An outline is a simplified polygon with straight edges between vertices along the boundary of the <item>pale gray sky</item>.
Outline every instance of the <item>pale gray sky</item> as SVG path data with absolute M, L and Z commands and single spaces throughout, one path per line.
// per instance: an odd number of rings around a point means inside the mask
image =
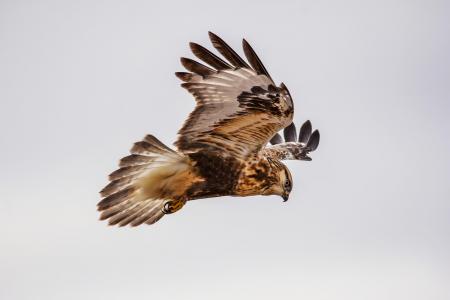
M 216 4 L 211 1 L 0 1 L 0 164 L 0 299 L 281 299 L 450 299 L 450 4 L 446 1 L 228 1 Z M 295 121 L 300 124 L 308 118 L 322 133 L 321 143 L 311 162 L 288 162 L 294 177 L 294 189 L 289 202 L 283 204 L 279 197 L 220 198 L 191 202 L 182 211 L 151 226 L 117 229 L 97 220 L 98 191 L 107 183 L 107 175 L 135 141 L 150 132 L 169 145 L 175 140 L 177 131 L 194 105 L 193 98 L 179 86 L 173 72 L 182 70 L 178 58 L 189 55 L 188 41 L 208 45 L 207 30 L 214 31 L 239 50 L 242 36 L 249 40 L 276 81 L 287 83 L 296 103 Z

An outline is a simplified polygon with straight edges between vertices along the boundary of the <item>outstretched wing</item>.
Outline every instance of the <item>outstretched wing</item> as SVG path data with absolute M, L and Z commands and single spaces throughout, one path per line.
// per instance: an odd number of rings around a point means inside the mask
M 228 154 L 243 160 L 258 153 L 267 143 L 274 134 L 291 123 L 293 115 L 293 102 L 285 85 L 276 86 L 259 58 L 249 44 L 243 39 L 243 48 L 248 64 L 221 39 L 210 31 L 209 35 L 213 45 L 223 56 L 227 61 L 220 58 L 205 48 L 195 43 L 190 43 L 191 49 L 195 56 L 210 66 L 207 66 L 187 58 L 181 58 L 181 63 L 189 72 L 179 72 L 175 74 L 185 82 L 181 85 L 195 97 L 197 105 L 179 132 L 179 137 L 175 144 L 182 153 L 194 153 L 205 150 Z
M 320 138 L 320 134 L 318 130 L 312 131 L 312 126 L 310 121 L 308 120 L 301 127 L 298 139 L 295 125 L 292 123 L 283 130 L 284 140 L 278 133 L 274 135 L 270 141 L 271 146 L 268 145 L 263 151 L 263 155 L 280 160 L 304 160 L 309 161 L 312 159 L 307 155 L 311 152 L 316 150 L 319 144 Z

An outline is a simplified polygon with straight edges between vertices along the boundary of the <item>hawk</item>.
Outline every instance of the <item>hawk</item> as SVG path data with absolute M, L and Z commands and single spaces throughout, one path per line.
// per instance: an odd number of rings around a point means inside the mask
M 225 196 L 280 195 L 286 202 L 293 187 L 293 180 L 289 170 L 282 160 L 311 160 L 308 154 L 319 146 L 319 130 L 312 131 L 311 122 L 305 121 L 297 138 L 296 128 L 293 122 L 294 104 L 287 87 L 282 83 L 277 86 L 249 43 L 243 38 L 243 49 L 247 62 L 242 58 L 226 43 L 214 33 L 208 32 L 213 46 L 224 58 L 221 58 L 197 43 L 190 43 L 191 52 L 203 63 L 187 58 L 181 58 L 181 63 L 187 71 L 174 73 L 184 82 L 180 85 L 195 97 L 196 106 L 180 130 L 174 149 L 169 148 L 152 135 L 145 136 L 142 141 L 136 142 L 130 150 L 131 154 L 121 159 L 117 170 L 109 174 L 110 183 L 99 192 L 103 198 L 98 204 L 101 220 L 109 219 L 109 225 L 130 225 L 153 224 L 167 214 L 171 214 L 181 209 L 187 201 L 204 198 Z M 279 130 L 284 130 L 284 141 L 280 134 Z

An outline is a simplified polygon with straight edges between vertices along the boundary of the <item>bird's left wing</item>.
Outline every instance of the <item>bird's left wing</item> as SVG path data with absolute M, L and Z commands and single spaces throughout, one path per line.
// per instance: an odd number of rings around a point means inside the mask
M 309 154 L 317 149 L 320 139 L 320 134 L 317 129 L 312 132 L 312 126 L 309 120 L 303 124 L 297 138 L 297 131 L 294 123 L 292 123 L 283 130 L 284 140 L 279 133 L 275 134 L 270 141 L 270 145 L 266 146 L 263 151 L 263 156 L 281 160 L 300 160 L 311 161 Z
M 210 38 L 215 48 L 225 57 L 225 61 L 198 44 L 191 43 L 190 47 L 195 56 L 211 66 L 209 67 L 187 58 L 182 58 L 181 62 L 189 72 L 179 72 L 175 74 L 185 82 L 181 85 L 195 97 L 197 105 L 179 132 L 179 137 L 175 144 L 182 153 L 193 153 L 206 150 L 231 155 L 241 161 L 260 152 L 274 134 L 291 123 L 293 115 L 293 102 L 285 85 L 276 86 L 255 52 L 247 42 L 243 39 L 243 48 L 248 61 L 248 64 L 222 40 L 214 34 L 210 32 Z

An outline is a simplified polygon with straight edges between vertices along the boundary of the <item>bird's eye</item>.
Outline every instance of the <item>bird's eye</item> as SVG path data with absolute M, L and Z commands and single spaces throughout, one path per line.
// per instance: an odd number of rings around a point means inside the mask
M 289 180 L 286 180 L 284 184 L 285 189 L 289 191 L 290 191 L 291 187 L 291 184 Z

